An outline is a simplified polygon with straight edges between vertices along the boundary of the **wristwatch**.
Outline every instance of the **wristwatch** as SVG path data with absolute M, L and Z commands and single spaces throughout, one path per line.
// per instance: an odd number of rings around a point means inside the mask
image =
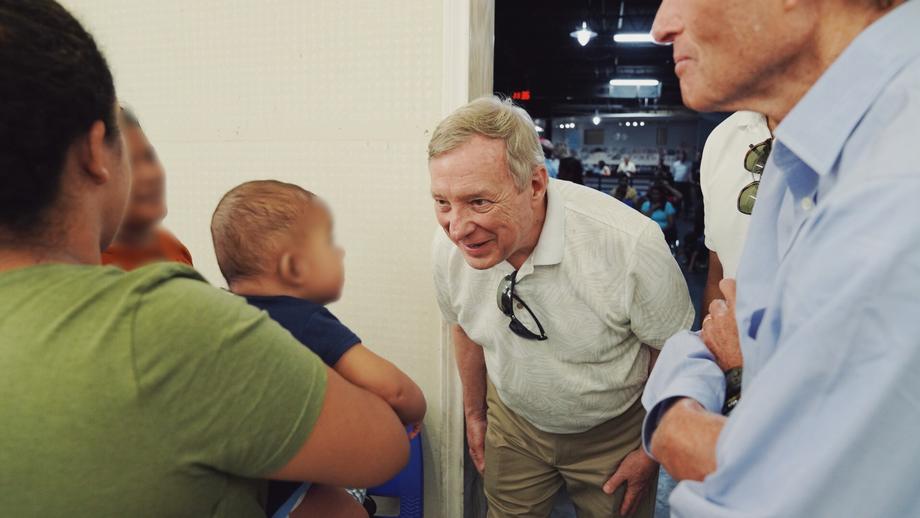
M 722 410 L 722 415 L 728 416 L 733 410 L 740 400 L 741 394 L 743 369 L 739 366 L 725 371 L 726 388 L 725 399 Z

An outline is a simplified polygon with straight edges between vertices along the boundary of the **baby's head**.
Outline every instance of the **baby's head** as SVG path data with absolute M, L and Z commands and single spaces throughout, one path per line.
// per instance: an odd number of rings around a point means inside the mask
M 219 267 L 231 291 L 246 295 L 292 295 L 322 304 L 333 302 L 340 297 L 344 282 L 343 250 L 334 243 L 331 212 L 319 198 L 296 185 L 269 180 L 247 182 L 229 191 L 219 203 L 212 218 L 211 231 Z

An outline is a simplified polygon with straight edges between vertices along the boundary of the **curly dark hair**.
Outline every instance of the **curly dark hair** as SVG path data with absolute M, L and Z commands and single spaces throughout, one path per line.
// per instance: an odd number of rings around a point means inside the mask
M 54 0 L 0 0 L 0 228 L 14 235 L 30 234 L 42 225 L 47 211 L 58 200 L 63 166 L 68 149 L 77 138 L 87 133 L 96 121 L 104 121 L 109 141 L 119 136 L 114 82 L 106 61 L 92 37 L 69 12 Z

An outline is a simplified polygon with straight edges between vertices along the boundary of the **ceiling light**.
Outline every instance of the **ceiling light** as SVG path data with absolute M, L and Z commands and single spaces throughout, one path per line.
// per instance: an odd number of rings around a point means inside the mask
M 616 43 L 655 43 L 654 39 L 650 33 L 617 33 L 613 38 Z
M 640 121 L 640 126 L 644 126 L 643 127 L 645 126 L 645 122 L 643 120 L 641 123 Z
M 583 22 L 581 27 L 570 34 L 571 37 L 575 38 L 582 47 L 586 46 L 597 34 L 588 28 L 586 22 Z
M 611 86 L 650 86 L 652 87 L 660 85 L 660 81 L 656 79 L 613 79 L 609 82 Z
M 566 127 L 566 125 L 564 124 L 560 124 L 559 127 L 561 129 L 565 129 Z
M 596 126 L 600 124 L 601 122 L 601 117 L 600 117 L 598 112 L 596 111 L 592 119 L 592 123 Z
M 535 126 L 535 128 L 536 132 L 540 133 L 544 132 L 544 128 L 540 126 Z

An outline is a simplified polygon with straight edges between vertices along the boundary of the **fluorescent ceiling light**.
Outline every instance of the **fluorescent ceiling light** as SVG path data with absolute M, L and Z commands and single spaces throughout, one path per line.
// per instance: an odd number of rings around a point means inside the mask
M 609 82 L 611 86 L 648 86 L 652 87 L 660 85 L 660 81 L 656 79 L 614 79 Z
M 589 43 L 591 39 L 598 35 L 597 33 L 591 30 L 587 26 L 586 22 L 583 22 L 581 28 L 578 29 L 570 34 L 570 36 L 576 39 L 580 45 L 584 47 Z
M 650 33 L 618 33 L 613 36 L 614 42 L 621 43 L 655 43 L 654 39 Z

